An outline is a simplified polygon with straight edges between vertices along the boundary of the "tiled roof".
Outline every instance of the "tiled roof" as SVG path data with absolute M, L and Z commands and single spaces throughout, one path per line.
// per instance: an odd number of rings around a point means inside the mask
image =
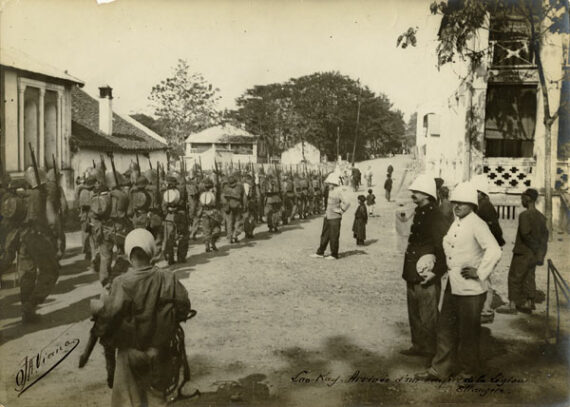
M 110 136 L 103 133 L 99 130 L 99 101 L 77 87 L 73 87 L 72 92 L 72 140 L 80 147 L 85 147 L 108 151 L 146 151 L 163 150 L 167 148 L 166 144 L 162 143 L 151 136 L 152 131 L 144 132 L 144 126 L 136 126 L 131 123 L 116 113 L 113 113 L 113 132 Z
M 228 124 L 224 124 L 208 128 L 200 132 L 192 134 L 185 139 L 186 143 L 218 143 L 222 144 L 226 143 L 241 143 L 245 144 L 247 143 L 254 144 L 258 140 L 256 136 L 244 130 Z
M 63 71 L 42 62 L 36 60 L 30 56 L 18 50 L 7 47 L 2 47 L 0 50 L 0 65 L 3 66 L 50 77 L 59 79 L 83 85 L 85 83 L 77 78 L 67 73 L 67 71 Z

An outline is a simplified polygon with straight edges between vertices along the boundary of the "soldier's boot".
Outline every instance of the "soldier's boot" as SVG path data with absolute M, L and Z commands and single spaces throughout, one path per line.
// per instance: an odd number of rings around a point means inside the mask
M 210 248 L 210 244 L 211 243 L 207 242 L 205 244 L 205 252 L 207 252 L 207 253 L 212 251 L 211 246 Z
M 41 316 L 36 313 L 36 306 L 35 301 L 31 300 L 23 302 L 22 303 L 22 322 L 26 324 L 31 323 L 36 323 L 40 321 L 40 317 Z
M 211 247 L 213 251 L 218 251 L 218 247 L 217 249 L 215 242 L 216 243 L 217 238 L 212 238 L 211 243 Z

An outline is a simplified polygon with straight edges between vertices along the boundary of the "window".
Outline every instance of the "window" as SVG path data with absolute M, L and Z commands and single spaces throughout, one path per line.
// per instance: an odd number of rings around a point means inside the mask
M 536 86 L 532 85 L 523 85 L 489 84 L 487 91 L 485 125 L 485 157 L 532 157 L 533 153 L 537 103 Z
M 496 13 L 491 19 L 489 39 L 493 47 L 493 51 L 492 66 L 497 67 L 534 66 L 534 54 L 530 40 L 530 27 L 528 22 L 522 17 L 510 14 L 509 12 Z

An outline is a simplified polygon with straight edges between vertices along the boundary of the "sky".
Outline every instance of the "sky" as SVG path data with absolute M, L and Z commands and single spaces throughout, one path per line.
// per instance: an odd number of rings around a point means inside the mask
M 96 0 L 0 0 L 0 46 L 15 48 L 45 63 L 66 71 L 86 82 L 85 88 L 91 95 L 98 95 L 97 87 L 108 83 L 113 89 L 115 109 L 124 113 L 153 113 L 148 97 L 152 87 L 170 75 L 179 58 L 187 60 L 193 72 L 199 72 L 221 92 L 220 108 L 235 108 L 235 99 L 252 86 L 279 82 L 316 72 L 337 71 L 360 81 L 376 93 L 384 93 L 407 117 L 421 105 L 450 94 L 454 88 L 451 73 L 437 72 L 435 51 L 439 18 L 431 15 L 429 9 L 430 0 L 314 0 L 310 1 L 288 0 L 209 0 L 120 0 L 98 5 Z M 414 48 L 396 48 L 396 38 L 410 26 L 419 26 L 418 45 Z

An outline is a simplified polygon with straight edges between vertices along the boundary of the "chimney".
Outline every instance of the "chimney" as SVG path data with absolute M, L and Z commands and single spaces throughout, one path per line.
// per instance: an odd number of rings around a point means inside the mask
M 112 88 L 107 85 L 99 87 L 99 130 L 103 133 L 107 135 L 111 135 L 113 131 L 113 122 L 112 99 Z

